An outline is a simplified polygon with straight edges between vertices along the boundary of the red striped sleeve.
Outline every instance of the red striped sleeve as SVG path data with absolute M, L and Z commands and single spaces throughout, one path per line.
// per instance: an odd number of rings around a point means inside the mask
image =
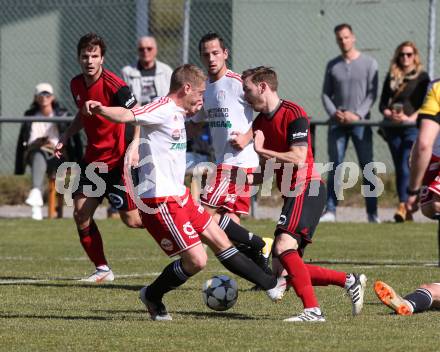
M 118 90 L 122 87 L 125 86 L 125 83 L 116 78 L 116 76 L 106 70 L 103 70 L 103 74 L 102 75 L 103 79 L 109 83 L 109 85 L 117 91 Z
M 307 115 L 303 109 L 299 106 L 294 103 L 283 100 L 283 106 L 288 110 L 292 111 L 292 114 L 293 112 L 295 118 L 304 117 L 308 118 L 307 117 Z
M 163 97 L 161 98 L 141 107 L 139 107 L 132 109 L 133 114 L 136 116 L 144 113 L 148 113 L 153 111 L 161 106 L 167 104 L 170 100 L 171 99 L 167 97 Z
M 229 71 L 226 72 L 226 77 L 233 78 L 237 80 L 241 83 L 242 83 L 242 80 L 240 75 L 234 72 L 229 70 Z

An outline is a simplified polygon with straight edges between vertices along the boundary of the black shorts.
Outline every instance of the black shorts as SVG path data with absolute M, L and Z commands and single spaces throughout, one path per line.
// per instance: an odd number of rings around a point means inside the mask
M 298 251 L 302 257 L 306 245 L 312 242 L 312 238 L 326 203 L 326 188 L 323 182 L 319 181 L 311 181 L 302 194 L 295 197 L 285 197 L 283 207 L 281 213 L 275 232 L 275 236 L 282 233 L 287 233 L 297 240 L 299 246 Z
M 80 164 L 81 170 L 78 187 L 72 194 L 72 198 L 78 195 L 83 195 L 89 198 L 97 198 L 101 203 L 105 196 L 114 208 L 120 211 L 128 211 L 136 209 L 136 205 L 127 192 L 119 187 L 125 187 L 126 184 L 124 176 L 123 167 L 115 167 L 107 173 L 101 173 L 97 168 L 89 169 L 94 171 L 93 177 L 89 178 L 86 174 L 86 168 L 91 164 L 83 163 Z M 138 178 L 137 169 L 132 169 L 131 173 L 133 182 L 135 186 L 138 184 Z

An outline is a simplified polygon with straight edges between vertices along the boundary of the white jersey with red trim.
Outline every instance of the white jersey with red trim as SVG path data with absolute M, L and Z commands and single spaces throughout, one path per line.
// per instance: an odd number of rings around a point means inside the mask
M 225 75 L 215 82 L 206 81 L 206 90 L 204 94 L 204 106 L 202 111 L 191 119 L 195 122 L 207 120 L 209 126 L 217 164 L 221 163 L 234 166 L 246 168 L 258 167 L 259 159 L 253 148 L 253 143 L 248 144 L 244 149 L 240 151 L 235 149 L 231 146 L 230 141 L 233 137 L 230 133 L 237 131 L 244 134 L 251 128 L 253 119 L 253 110 L 249 104 L 244 100 L 244 95 L 242 85 L 242 81 L 240 75 L 228 70 Z
M 185 111 L 181 108 L 177 106 L 173 100 L 167 97 L 161 97 L 144 106 L 132 109 L 136 123 L 141 126 L 141 142 L 139 150 L 140 160 L 138 195 L 142 198 L 154 198 L 172 196 L 181 196 L 185 194 L 184 178 L 186 167 L 186 145 L 187 143 L 185 125 Z

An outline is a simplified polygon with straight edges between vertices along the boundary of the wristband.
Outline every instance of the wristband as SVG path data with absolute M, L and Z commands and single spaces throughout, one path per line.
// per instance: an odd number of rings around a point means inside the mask
M 415 190 L 413 190 L 408 187 L 406 191 L 407 191 L 407 194 L 411 196 L 418 195 L 420 192 L 420 188 Z

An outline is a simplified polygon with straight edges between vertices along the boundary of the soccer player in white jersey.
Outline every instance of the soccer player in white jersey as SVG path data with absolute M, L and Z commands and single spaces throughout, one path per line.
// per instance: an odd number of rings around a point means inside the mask
M 239 248 L 247 254 L 265 270 L 269 272 L 268 261 L 273 240 L 269 238 L 263 239 L 240 226 L 240 216 L 249 214 L 250 202 L 249 186 L 245 182 L 247 174 L 252 173 L 259 164 L 259 158 L 254 150 L 252 140 L 252 132 L 253 110 L 244 99 L 241 76 L 227 68 L 228 50 L 225 46 L 223 40 L 217 33 L 209 32 L 199 40 L 199 51 L 201 60 L 207 71 L 208 77 L 202 110 L 190 120 L 195 123 L 203 121 L 207 121 L 210 131 L 217 167 L 214 178 L 210 180 L 201 195 L 201 202 L 204 207 L 214 218 L 232 241 L 239 244 Z
M 138 191 L 142 203 L 139 208 L 143 224 L 165 253 L 172 257 L 177 255 L 181 257 L 166 267 L 153 283 L 141 289 L 140 298 L 145 305 L 153 320 L 172 320 L 161 300 L 166 293 L 178 287 L 206 266 L 207 256 L 200 239 L 209 246 L 220 261 L 228 270 L 264 288 L 271 299 L 275 301 L 281 299 L 284 293 L 286 280 L 266 273 L 234 247 L 225 234 L 207 212 L 193 200 L 184 184 L 186 143 L 185 117 L 193 115 L 202 107 L 206 75 L 196 66 L 187 64 L 177 68 L 172 74 L 169 94 L 142 107 L 130 109 L 103 106 L 97 101 L 86 101 L 86 110 L 92 117 L 97 114 L 113 122 L 137 124 L 141 126 L 140 167 L 140 185 Z

